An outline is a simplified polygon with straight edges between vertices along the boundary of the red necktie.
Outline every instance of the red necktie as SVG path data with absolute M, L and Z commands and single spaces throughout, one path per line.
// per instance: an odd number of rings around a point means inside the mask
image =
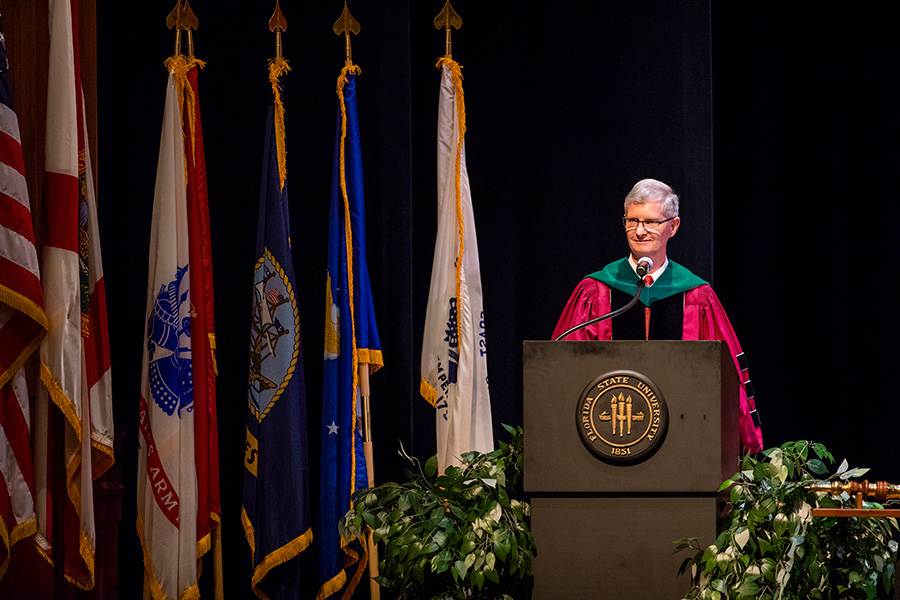
M 650 314 L 650 308 L 645 306 L 645 340 L 649 340 Z M 646 287 L 650 287 L 653 283 L 653 279 L 651 275 L 646 275 L 643 279 Z

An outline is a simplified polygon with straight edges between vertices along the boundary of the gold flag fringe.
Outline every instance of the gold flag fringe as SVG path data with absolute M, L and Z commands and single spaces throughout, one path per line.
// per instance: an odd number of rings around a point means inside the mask
M 280 183 L 280 188 L 283 192 L 286 179 L 286 137 L 284 121 L 285 110 L 281 96 L 281 89 L 279 83 L 280 78 L 291 70 L 287 60 L 283 58 L 269 59 L 269 80 L 271 84 L 274 97 L 274 115 L 276 139 L 276 150 Z
M 139 514 L 136 519 L 136 527 L 139 539 L 143 550 L 144 570 L 145 579 L 148 583 L 153 600 L 167 600 L 166 596 L 158 579 L 155 574 L 151 555 L 145 535 L 145 524 Z M 186 589 L 182 594 L 178 600 L 199 600 L 200 596 L 199 584 L 195 582 L 192 586 Z
M 53 402 L 63 414 L 77 437 L 79 448 L 82 440 L 82 422 L 76 412 L 74 402 L 68 398 L 48 367 L 41 361 L 40 368 L 40 379 L 45 386 Z M 75 452 L 66 465 L 66 484 L 67 494 L 79 519 L 81 518 L 81 491 L 77 475 L 82 465 L 82 455 Z M 94 587 L 95 567 L 95 558 L 86 536 L 79 526 L 79 553 L 84 561 L 89 573 L 89 580 L 85 582 L 77 580 L 66 573 L 65 578 L 81 589 L 90 590 Z M 96 440 L 90 439 L 92 450 L 99 450 L 96 465 L 92 465 L 92 480 L 99 479 L 114 463 L 113 449 Z M 52 563 L 51 557 L 41 552 L 45 559 Z M 88 459 L 93 463 L 94 457 L 92 452 Z
M 462 67 L 451 58 L 445 56 L 439 59 L 435 67 L 440 68 L 446 66 L 450 69 L 455 88 L 455 95 L 457 114 L 458 138 L 455 166 L 455 184 L 456 206 L 459 241 L 459 248 L 456 266 L 457 274 L 456 279 L 457 321 L 457 339 L 462 340 L 461 298 L 461 278 L 465 245 L 464 226 L 461 198 L 461 154 L 466 131 L 464 94 L 462 84 L 463 77 L 461 71 Z
M 307 531 L 266 556 L 260 565 L 255 566 L 251 583 L 253 592 L 261 599 L 268 600 L 268 597 L 257 586 L 273 568 L 290 560 L 297 556 L 309 546 L 313 539 L 313 531 L 309 528 Z M 242 506 L 241 518 L 246 538 L 251 550 L 251 564 L 256 565 L 255 552 L 256 548 L 254 527 Z
M 10 561 L 12 547 L 19 541 L 32 535 L 37 532 L 36 518 L 34 517 L 13 527 L 11 531 L 8 530 L 4 519 L 0 516 L 0 548 L 5 548 L 5 561 L 0 564 L 0 580 L 2 580 L 8 569 Z
M 0 387 L 2 387 L 11 379 L 13 374 L 24 364 L 27 359 L 39 346 L 49 327 L 49 321 L 42 307 L 37 304 L 27 297 L 4 286 L 0 286 L 0 303 L 6 304 L 15 310 L 23 313 L 41 326 L 43 330 L 25 347 L 21 353 L 0 376 Z

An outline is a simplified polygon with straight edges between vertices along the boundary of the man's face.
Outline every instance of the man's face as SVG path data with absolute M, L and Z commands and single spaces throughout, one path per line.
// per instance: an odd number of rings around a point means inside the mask
M 654 267 L 660 267 L 666 255 L 666 246 L 669 239 L 676 233 L 680 223 L 680 217 L 675 218 L 661 224 L 655 232 L 648 229 L 641 223 L 634 229 L 626 230 L 626 235 L 631 252 L 635 260 L 647 256 L 654 260 Z M 649 202 L 649 203 L 629 205 L 625 217 L 631 219 L 663 221 L 668 218 L 663 212 L 663 204 L 658 202 Z

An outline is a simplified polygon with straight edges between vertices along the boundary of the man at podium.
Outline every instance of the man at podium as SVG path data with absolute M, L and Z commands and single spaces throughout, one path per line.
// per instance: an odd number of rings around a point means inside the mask
M 587 276 L 577 285 L 559 319 L 553 335 L 554 339 L 574 326 L 610 313 L 613 307 L 625 306 L 637 292 L 639 264 L 647 270 L 640 299 L 642 305 L 611 319 L 604 320 L 569 334 L 565 340 L 723 340 L 730 349 L 740 379 L 740 432 L 744 449 L 753 452 L 762 450 L 762 438 L 745 356 L 728 318 L 711 286 L 684 267 L 666 258 L 666 245 L 680 228 L 679 199 L 670 186 L 653 179 L 645 179 L 637 182 L 625 198 L 623 223 L 627 241 L 631 251 L 629 256 L 608 265 L 601 270 Z

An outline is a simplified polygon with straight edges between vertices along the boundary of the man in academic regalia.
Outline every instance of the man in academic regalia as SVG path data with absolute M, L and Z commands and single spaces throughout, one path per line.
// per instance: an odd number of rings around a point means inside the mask
M 637 271 L 639 263 L 645 256 L 652 261 L 640 299 L 643 306 L 628 311 L 613 319 L 608 319 L 571 333 L 565 340 L 657 340 L 661 339 L 706 340 L 721 340 L 728 345 L 740 378 L 740 432 L 744 449 L 753 452 L 762 450 L 762 437 L 745 357 L 724 309 L 709 284 L 666 256 L 667 241 L 677 233 L 680 225 L 678 197 L 668 185 L 654 179 L 643 179 L 636 184 L 625 198 L 623 224 L 631 252 L 628 257 L 612 263 L 583 279 L 575 289 L 560 317 L 553 335 L 554 339 L 572 327 L 611 312 L 611 306 L 624 306 L 636 294 L 639 278 Z

